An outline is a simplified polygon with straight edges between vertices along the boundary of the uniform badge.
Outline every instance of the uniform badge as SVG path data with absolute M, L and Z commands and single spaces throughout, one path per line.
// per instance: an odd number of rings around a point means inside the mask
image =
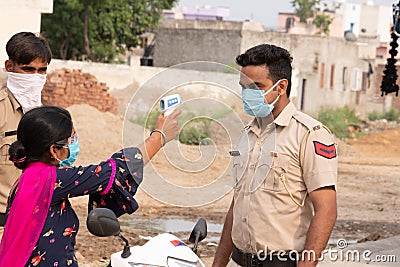
M 334 144 L 328 145 L 326 145 L 317 141 L 313 141 L 316 154 L 328 159 L 331 159 L 337 157 L 336 148 Z
M 136 158 L 134 159 L 138 159 L 141 160 L 142 159 L 142 155 L 140 153 L 136 153 L 134 157 Z

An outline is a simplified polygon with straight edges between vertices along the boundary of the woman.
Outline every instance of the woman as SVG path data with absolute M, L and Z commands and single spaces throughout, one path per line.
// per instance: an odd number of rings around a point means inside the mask
M 67 110 L 57 107 L 48 106 L 34 109 L 24 114 L 18 126 L 17 133 L 17 141 L 12 144 L 9 149 L 10 159 L 18 169 L 22 169 L 23 173 L 16 183 L 9 198 L 7 210 L 7 220 L 0 246 L 0 267 L 41 266 L 78 266 L 74 253 L 75 238 L 79 227 L 79 221 L 68 199 L 72 197 L 90 194 L 89 203 L 90 207 L 96 206 L 107 207 L 111 209 L 119 216 L 124 213 L 132 213 L 138 208 L 138 204 L 133 197 L 142 178 L 143 172 L 143 167 L 165 143 L 176 137 L 179 131 L 177 120 L 180 111 L 176 111 L 167 117 L 160 115 L 156 124 L 156 128 L 143 144 L 136 148 L 126 148 L 114 154 L 107 160 L 96 165 L 91 165 L 84 167 L 69 167 L 75 160 L 79 150 L 77 134 L 74 129 L 70 114 Z

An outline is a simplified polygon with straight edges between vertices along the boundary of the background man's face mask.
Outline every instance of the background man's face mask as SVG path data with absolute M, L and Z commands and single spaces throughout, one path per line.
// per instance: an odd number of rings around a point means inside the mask
M 265 117 L 269 115 L 272 111 L 274 109 L 274 105 L 277 101 L 279 98 L 279 94 L 278 96 L 271 104 L 267 103 L 265 103 L 264 96 L 271 92 L 279 83 L 282 80 L 278 80 L 265 94 L 263 90 L 251 89 L 243 89 L 242 92 L 242 100 L 244 105 L 244 109 L 249 115 L 257 117 Z
M 36 107 L 41 106 L 41 92 L 46 81 L 47 74 L 24 74 L 12 72 L 8 72 L 7 87 L 9 89 L 21 106 L 24 113 Z

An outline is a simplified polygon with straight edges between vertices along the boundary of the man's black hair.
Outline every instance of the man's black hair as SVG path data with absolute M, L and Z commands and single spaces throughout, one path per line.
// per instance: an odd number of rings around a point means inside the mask
M 281 79 L 288 79 L 288 84 L 286 92 L 288 97 L 290 96 L 291 86 L 292 67 L 291 64 L 293 59 L 290 54 L 286 49 L 274 45 L 268 44 L 262 44 L 256 46 L 249 49 L 244 53 L 237 56 L 236 59 L 237 64 L 243 67 L 254 65 L 256 66 L 263 65 L 267 65 L 269 72 L 269 78 L 275 83 Z
M 20 64 L 28 64 L 37 58 L 41 59 L 49 64 L 52 58 L 51 50 L 47 41 L 43 37 L 39 37 L 34 34 L 30 32 L 21 32 L 12 36 L 6 45 L 6 51 L 9 58 L 13 63 Z

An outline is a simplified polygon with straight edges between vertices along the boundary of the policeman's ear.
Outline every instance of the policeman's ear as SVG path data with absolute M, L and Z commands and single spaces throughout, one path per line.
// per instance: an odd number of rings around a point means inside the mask
M 5 61 L 5 68 L 7 72 L 12 72 L 14 68 L 14 65 L 12 61 L 8 59 L 8 60 Z
M 288 85 L 288 81 L 287 79 L 283 79 L 278 83 L 277 88 L 278 94 L 281 96 L 286 94 L 286 92 Z

